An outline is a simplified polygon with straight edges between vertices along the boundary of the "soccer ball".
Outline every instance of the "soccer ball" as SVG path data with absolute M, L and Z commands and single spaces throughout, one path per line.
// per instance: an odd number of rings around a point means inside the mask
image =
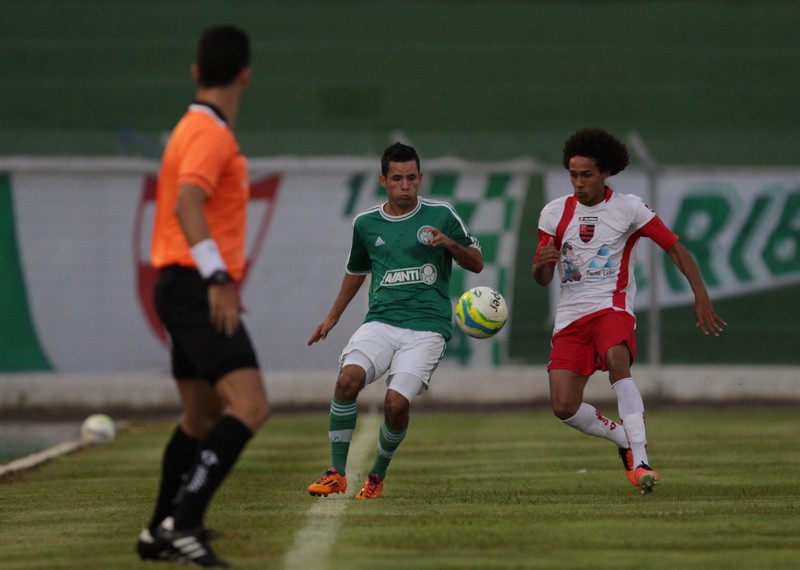
M 459 299 L 456 306 L 456 321 L 460 329 L 466 334 L 474 338 L 488 338 L 493 336 L 501 330 L 507 320 L 508 310 L 505 298 L 497 291 L 487 286 L 480 286 L 467 290 Z
M 94 414 L 87 417 L 84 421 L 81 427 L 81 439 L 85 444 L 96 445 L 101 445 L 109 443 L 115 438 L 116 432 L 116 427 L 114 422 L 108 415 L 102 414 Z

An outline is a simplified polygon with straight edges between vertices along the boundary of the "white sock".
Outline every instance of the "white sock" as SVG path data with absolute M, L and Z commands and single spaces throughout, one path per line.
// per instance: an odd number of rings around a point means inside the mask
M 648 464 L 647 445 L 643 399 L 632 377 L 616 381 L 612 386 L 617 396 L 619 413 L 633 456 L 633 468 L 637 467 L 642 463 Z
M 575 415 L 561 422 L 588 435 L 607 439 L 615 443 L 619 448 L 627 448 L 627 438 L 624 430 L 614 422 L 602 415 L 602 413 L 594 407 L 586 403 L 582 403 Z

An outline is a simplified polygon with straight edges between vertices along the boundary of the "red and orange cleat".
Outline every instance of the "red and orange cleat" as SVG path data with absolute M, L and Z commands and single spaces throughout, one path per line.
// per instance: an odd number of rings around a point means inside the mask
M 359 500 L 379 498 L 382 493 L 383 483 L 384 479 L 379 475 L 375 473 L 369 473 L 364 485 L 364 486 L 355 498 Z
M 619 448 L 619 455 L 624 467 L 626 476 L 633 485 L 637 485 L 637 481 L 634 477 L 633 458 L 632 452 L 630 448 Z
M 657 483 L 660 479 L 660 475 L 656 472 L 646 463 L 641 463 L 634 471 L 634 476 L 635 484 L 639 489 L 642 494 L 649 494 L 653 492 Z

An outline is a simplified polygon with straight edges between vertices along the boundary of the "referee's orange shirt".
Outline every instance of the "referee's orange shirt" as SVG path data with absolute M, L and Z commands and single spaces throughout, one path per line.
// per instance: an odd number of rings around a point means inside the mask
M 204 210 L 211 237 L 217 244 L 229 274 L 236 280 L 240 280 L 244 272 L 245 261 L 246 211 L 250 191 L 247 163 L 232 132 L 222 117 L 207 105 L 193 103 L 172 132 L 163 155 L 157 188 L 155 217 L 151 253 L 152 264 L 157 268 L 175 264 L 195 268 L 188 243 L 175 213 L 178 189 L 182 184 L 192 184 L 203 188 L 208 195 Z

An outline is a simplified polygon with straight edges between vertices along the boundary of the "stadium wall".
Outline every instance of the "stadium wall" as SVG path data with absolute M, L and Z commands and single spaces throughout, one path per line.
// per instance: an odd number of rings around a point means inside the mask
M 149 296 L 154 276 L 148 261 L 157 162 L 127 158 L 14 158 L 0 159 L 0 230 L 3 236 L 0 303 L 7 318 L 0 341 L 0 367 L 5 405 L 39 400 L 52 382 L 66 403 L 69 383 L 94 385 L 90 392 L 134 401 L 161 392 L 147 382 L 160 383 L 169 368 L 165 337 L 154 316 Z M 800 235 L 795 224 L 800 208 L 800 169 L 735 168 L 664 168 L 657 178 L 659 214 L 677 231 L 698 260 L 719 311 L 732 324 L 721 339 L 706 339 L 694 330 L 690 292 L 664 261 L 657 289 L 663 315 L 664 366 L 652 367 L 650 391 L 670 397 L 791 397 L 800 359 L 797 326 L 785 316 L 798 313 L 797 291 L 800 286 Z M 252 159 L 252 191 L 248 238 L 248 269 L 243 290 L 247 321 L 275 398 L 291 405 L 327 400 L 339 352 L 363 316 L 365 297 L 359 296 L 326 341 L 307 348 L 306 338 L 328 310 L 340 284 L 349 245 L 352 215 L 382 200 L 377 180 L 378 156 Z M 489 164 L 444 157 L 425 161 L 423 194 L 452 202 L 482 243 L 487 268 L 478 276 L 456 270 L 451 293 L 455 299 L 465 288 L 480 284 L 495 287 L 505 295 L 512 309 L 510 323 L 495 339 L 478 341 L 456 332 L 438 374 L 437 398 L 510 401 L 542 398 L 554 295 L 533 285 L 529 272 L 536 240 L 536 218 L 542 203 L 570 189 L 563 170 L 542 166 L 530 158 Z M 634 170 L 609 181 L 616 190 L 647 196 L 646 172 Z M 647 271 L 650 248 L 642 246 L 637 303 L 644 321 L 652 281 Z M 646 327 L 640 325 L 641 363 L 647 363 Z M 773 367 L 768 375 L 756 371 L 765 365 Z
M 72 412 L 84 414 L 95 411 L 151 414 L 178 409 L 178 398 L 174 384 L 167 373 L 132 373 L 123 374 L 68 374 L 46 373 L 0 374 L 0 415 L 25 415 L 33 411 L 39 416 L 43 410 L 64 413 Z M 634 366 L 635 380 L 649 405 L 701 403 L 716 405 L 739 403 L 800 404 L 800 368 L 796 366 L 727 366 L 723 365 L 642 367 Z M 446 368 L 437 370 L 428 393 L 413 404 L 418 409 L 542 406 L 549 402 L 547 373 L 543 364 L 536 366 L 509 365 L 488 369 L 467 369 Z M 327 409 L 336 381 L 336 366 L 331 366 L 326 370 L 267 371 L 264 376 L 271 403 L 277 410 Z M 604 375 L 597 374 L 587 385 L 585 396 L 587 401 L 613 409 L 617 401 Z M 381 381 L 364 390 L 358 401 L 362 407 L 373 408 L 382 402 L 386 385 Z

